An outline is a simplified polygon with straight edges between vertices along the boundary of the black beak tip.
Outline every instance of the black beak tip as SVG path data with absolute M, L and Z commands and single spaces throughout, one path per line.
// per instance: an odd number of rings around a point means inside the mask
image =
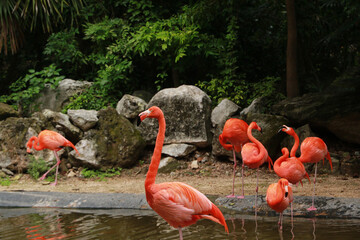
M 139 116 L 137 116 L 136 121 L 137 126 L 139 126 L 141 124 L 141 120 Z
M 288 192 L 285 192 L 285 198 L 289 197 L 288 196 Z

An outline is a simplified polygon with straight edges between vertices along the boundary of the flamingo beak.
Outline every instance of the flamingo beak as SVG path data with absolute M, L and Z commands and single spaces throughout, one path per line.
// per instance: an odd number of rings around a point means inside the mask
M 137 126 L 139 126 L 142 121 L 147 117 L 148 117 L 148 115 L 152 112 L 149 110 L 147 110 L 142 112 L 138 115 L 137 120 Z
M 289 186 L 285 185 L 285 198 L 289 197 L 288 196 L 288 187 Z
M 281 127 L 278 131 L 278 133 L 282 132 L 284 128 L 285 130 L 287 127 L 288 126 L 284 125 L 282 126 Z

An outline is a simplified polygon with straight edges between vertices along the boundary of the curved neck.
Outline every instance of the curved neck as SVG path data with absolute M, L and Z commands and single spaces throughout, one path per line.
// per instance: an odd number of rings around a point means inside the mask
M 36 150 L 38 151 L 43 150 L 43 147 L 39 145 L 39 138 L 35 136 L 34 136 L 30 138 L 29 141 L 28 147 L 30 148 L 32 147 Z
M 159 124 L 159 128 L 157 136 L 154 150 L 149 168 L 145 181 L 145 187 L 146 189 L 150 187 L 151 185 L 155 183 L 155 180 L 157 173 L 161 157 L 162 149 L 164 141 L 165 135 L 165 130 L 166 126 L 165 119 L 163 115 L 161 115 L 158 119 Z
M 277 166 L 275 167 L 280 167 L 281 163 L 287 159 L 289 154 L 288 151 L 286 152 L 284 152 L 282 156 L 280 156 L 276 161 L 275 159 L 274 167 Z
M 290 135 L 293 136 L 295 141 L 290 153 L 290 157 L 294 157 L 296 156 L 296 152 L 299 146 L 299 138 L 295 131 L 294 130 L 293 134 Z
M 263 146 L 261 142 L 254 137 L 253 137 L 252 133 L 252 129 L 254 129 L 254 127 L 251 123 L 247 130 L 247 134 L 250 141 L 257 145 L 257 146 L 259 149 L 259 156 L 265 155 L 266 151 L 265 147 Z

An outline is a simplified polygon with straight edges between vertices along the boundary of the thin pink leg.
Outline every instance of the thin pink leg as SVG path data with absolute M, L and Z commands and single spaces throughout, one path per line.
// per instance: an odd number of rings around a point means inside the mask
M 38 179 L 40 180 L 44 180 L 47 175 L 50 171 L 56 167 L 57 167 L 56 172 L 56 178 L 55 183 L 56 181 L 55 186 L 57 182 L 57 181 L 58 165 L 59 167 L 60 161 L 60 160 L 58 156 L 56 151 L 55 150 L 53 151 L 55 156 L 57 160 L 57 163 L 53 166 L 44 174 L 43 175 L 43 176 Z
M 180 226 L 178 229 L 179 230 L 179 234 L 180 240 L 183 240 L 182 229 Z
M 313 192 L 312 201 L 312 206 L 306 210 L 310 211 L 314 211 L 317 210 L 314 205 L 315 189 L 316 182 L 317 168 L 317 163 L 315 163 L 315 169 L 314 184 Z
M 282 221 L 283 213 L 281 212 L 279 216 L 278 227 L 279 225 L 279 230 L 282 230 Z
M 237 198 L 242 199 L 244 198 L 244 163 L 242 160 L 242 195 L 237 197 Z
M 234 190 L 235 179 L 236 169 L 237 164 L 236 159 L 236 155 L 234 147 L 233 150 L 233 157 L 234 161 L 233 174 L 233 179 L 232 194 L 225 197 L 229 198 L 233 198 L 235 197 Z
M 257 209 L 257 204 L 258 190 L 258 167 L 256 170 L 257 181 L 256 182 L 256 188 L 255 203 L 255 215 L 256 217 Z

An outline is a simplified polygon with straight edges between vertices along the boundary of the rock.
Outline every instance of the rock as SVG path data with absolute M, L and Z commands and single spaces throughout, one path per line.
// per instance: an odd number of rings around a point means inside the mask
M 59 112 L 55 112 L 48 109 L 46 109 L 42 111 L 42 113 L 48 121 L 50 121 L 55 128 L 59 131 L 63 132 L 64 133 L 66 138 L 72 142 L 74 144 L 78 142 L 82 137 L 83 133 L 79 128 L 75 126 L 71 123 L 68 115 Z
M 17 111 L 13 109 L 10 105 L 0 102 L 0 121 L 5 119 L 9 117 L 18 117 L 18 115 L 19 115 Z
M 83 81 L 78 81 L 70 79 L 65 79 L 60 81 L 58 86 L 54 89 L 51 88 L 50 85 L 46 85 L 46 88 L 39 94 L 39 98 L 35 100 L 34 104 L 31 107 L 32 111 L 41 111 L 45 109 L 49 109 L 56 112 L 60 112 L 69 102 L 70 98 L 83 92 L 93 84 L 91 82 Z
M 147 107 L 148 108 L 155 105 L 161 108 L 165 115 L 166 123 L 165 144 L 176 143 L 186 143 L 195 145 L 199 147 L 204 147 L 209 146 L 211 139 L 211 122 L 210 118 L 211 112 L 211 99 L 201 90 L 195 86 L 183 85 L 177 88 L 169 88 L 161 90 L 152 98 Z M 158 129 L 158 124 L 156 119 L 147 119 L 138 127 L 148 144 L 154 144 Z
M 67 172 L 67 177 L 74 177 L 78 175 L 72 170 L 69 170 L 68 174 Z
M 146 145 L 140 133 L 130 121 L 123 116 L 118 114 L 115 109 L 109 107 L 109 108 L 98 111 L 98 116 L 99 120 L 96 129 L 92 129 L 86 132 L 84 138 L 76 144 L 76 147 L 80 153 L 79 157 L 74 151 L 70 152 L 72 157 L 71 161 L 74 166 L 81 166 L 85 165 L 104 170 L 116 167 L 130 167 L 137 163 L 139 158 L 143 151 Z
M 251 104 L 246 108 L 244 109 L 240 112 L 240 116 L 245 117 L 250 113 L 264 113 L 265 109 L 264 102 L 263 104 L 264 98 L 260 97 L 253 100 Z
M 227 99 L 223 99 L 213 110 L 211 114 L 211 118 L 212 126 L 214 127 L 219 124 L 223 122 L 224 122 L 235 114 L 239 111 L 240 107 L 233 102 Z
M 180 157 L 184 157 L 188 155 L 192 152 L 196 150 L 196 147 L 192 145 L 186 144 L 169 144 L 171 145 L 167 145 L 163 146 L 162 153 L 176 158 Z
M 199 161 L 195 160 L 191 162 L 191 169 L 198 169 L 199 168 L 198 163 L 198 162 Z
M 80 109 L 82 110 L 68 110 L 67 113 L 71 121 L 72 122 L 73 122 L 75 126 L 79 127 L 83 132 L 87 131 L 95 126 L 98 121 L 97 112 L 98 111 L 92 110 L 86 110 Z
M 14 176 L 14 173 L 11 171 L 5 168 L 2 168 L 1 171 L 5 173 L 7 175 Z
M 129 119 L 136 118 L 140 112 L 144 111 L 146 107 L 147 103 L 142 99 L 138 97 L 125 94 L 117 104 L 116 109 L 116 111 L 120 114 L 124 115 L 125 117 Z
M 171 157 L 168 157 L 161 159 L 159 166 L 158 172 L 161 173 L 170 173 L 177 170 L 178 169 L 180 165 L 178 161 L 175 158 Z
M 314 130 L 317 128 L 326 129 L 342 140 L 351 143 L 360 144 L 360 93 L 360 73 L 355 72 L 355 74 L 340 77 L 333 82 L 324 92 L 319 93 L 307 94 L 303 96 L 290 99 L 286 99 L 274 105 L 273 108 L 274 113 L 280 115 L 284 116 L 297 125 L 302 125 L 308 123 Z

